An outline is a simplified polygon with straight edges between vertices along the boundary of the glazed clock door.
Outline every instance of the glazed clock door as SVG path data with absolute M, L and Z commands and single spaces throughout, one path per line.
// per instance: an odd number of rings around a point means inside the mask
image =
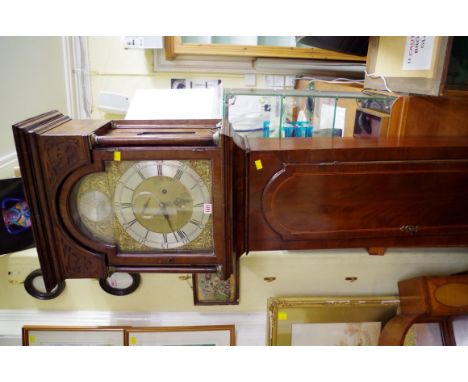
M 92 153 L 92 165 L 70 176 L 65 183 L 61 197 L 62 215 L 69 214 L 73 219 L 65 224 L 75 238 L 99 252 L 106 252 L 108 265 L 117 271 L 137 272 L 142 271 L 169 272 L 215 272 L 221 267 L 225 270 L 229 269 L 227 244 L 225 209 L 228 205 L 225 201 L 226 195 L 223 175 L 224 152 L 217 146 L 181 146 L 176 148 L 161 147 L 121 148 L 96 147 Z

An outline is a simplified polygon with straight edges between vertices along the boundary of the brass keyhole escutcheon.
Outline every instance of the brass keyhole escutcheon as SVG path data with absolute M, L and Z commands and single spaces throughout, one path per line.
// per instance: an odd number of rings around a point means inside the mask
M 400 227 L 400 231 L 404 232 L 405 233 L 414 234 L 418 232 L 419 228 L 417 225 L 404 225 Z

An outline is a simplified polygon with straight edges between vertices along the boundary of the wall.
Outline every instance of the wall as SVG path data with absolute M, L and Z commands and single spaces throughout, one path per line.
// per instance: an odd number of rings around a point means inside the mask
M 468 251 L 464 249 L 443 249 L 388 249 L 384 256 L 370 256 L 364 249 L 297 251 L 252 252 L 241 257 L 240 288 L 241 302 L 236 306 L 193 306 L 191 279 L 187 280 L 181 274 L 142 274 L 142 282 L 139 288 L 131 295 L 119 297 L 109 295 L 100 288 L 97 280 L 67 280 L 64 292 L 53 300 L 43 301 L 30 297 L 24 290 L 22 282 L 30 272 L 40 267 L 34 249 L 0 257 L 0 309 L 90 310 L 134 311 L 141 312 L 180 312 L 184 311 L 201 312 L 249 312 L 264 311 L 268 297 L 320 295 L 327 296 L 378 295 L 394 295 L 398 293 L 397 281 L 422 275 L 442 275 L 468 270 Z M 265 282 L 264 277 L 276 277 L 274 282 Z M 355 282 L 346 281 L 345 277 L 358 277 Z
M 112 118 L 113 116 L 105 113 L 97 108 L 97 96 L 99 91 L 109 91 L 128 96 L 131 100 L 136 89 L 171 88 L 171 78 L 188 78 L 195 79 L 199 78 L 216 80 L 222 79 L 224 87 L 238 88 L 244 86 L 244 75 L 221 73 L 206 73 L 188 72 L 174 73 L 154 72 L 153 61 L 153 50 L 133 49 L 124 49 L 119 37 L 88 37 L 88 44 L 92 87 L 93 103 L 92 118 Z
M 266 310 L 268 297 L 333 296 L 357 296 L 398 295 L 397 281 L 423 275 L 444 275 L 468 270 L 468 251 L 464 249 L 389 249 L 384 256 L 369 256 L 364 249 L 348 250 L 335 250 L 255 252 L 241 258 L 240 273 L 240 304 L 229 306 L 194 306 L 191 282 L 176 274 L 143 274 L 141 286 L 131 295 L 118 297 L 107 294 L 100 287 L 97 280 L 67 280 L 64 292 L 55 299 L 46 301 L 37 300 L 27 294 L 22 283 L 29 272 L 39 267 L 34 251 L 0 257 L 0 344 L 18 344 L 21 327 L 26 324 L 59 325 L 128 325 L 141 326 L 235 324 L 239 345 L 264 345 L 266 340 Z M 276 277 L 274 282 L 265 282 L 264 277 Z M 355 282 L 346 281 L 345 277 L 357 277 Z
M 56 108 L 64 113 L 68 113 L 64 72 L 62 41 L 61 37 L 0 37 L 0 137 L 0 179 L 12 176 L 12 163 L 15 159 L 14 141 L 11 126 L 14 123 L 30 117 Z

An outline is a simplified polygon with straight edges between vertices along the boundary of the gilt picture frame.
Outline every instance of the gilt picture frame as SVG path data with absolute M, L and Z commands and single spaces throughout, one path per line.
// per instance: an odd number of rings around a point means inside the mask
M 340 345 L 360 345 L 364 346 L 377 345 L 379 335 L 381 330 L 386 323 L 399 312 L 399 300 L 397 296 L 361 297 L 356 297 L 276 297 L 268 299 L 267 338 L 267 345 L 278 346 L 305 345 L 309 346 Z

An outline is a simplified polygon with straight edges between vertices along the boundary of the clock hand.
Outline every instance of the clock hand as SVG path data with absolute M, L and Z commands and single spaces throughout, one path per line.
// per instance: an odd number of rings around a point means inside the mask
M 173 227 L 172 226 L 169 216 L 170 215 L 164 215 L 165 219 L 166 219 L 171 230 L 173 232 L 175 231 Z
M 160 208 L 163 209 L 163 215 L 167 222 L 172 232 L 174 232 L 175 231 L 170 220 L 165 203 L 161 202 L 160 204 Z
M 143 206 L 143 208 L 141 214 L 141 215 L 145 215 L 144 214 L 149 205 L 151 198 L 151 196 L 150 196 Z

